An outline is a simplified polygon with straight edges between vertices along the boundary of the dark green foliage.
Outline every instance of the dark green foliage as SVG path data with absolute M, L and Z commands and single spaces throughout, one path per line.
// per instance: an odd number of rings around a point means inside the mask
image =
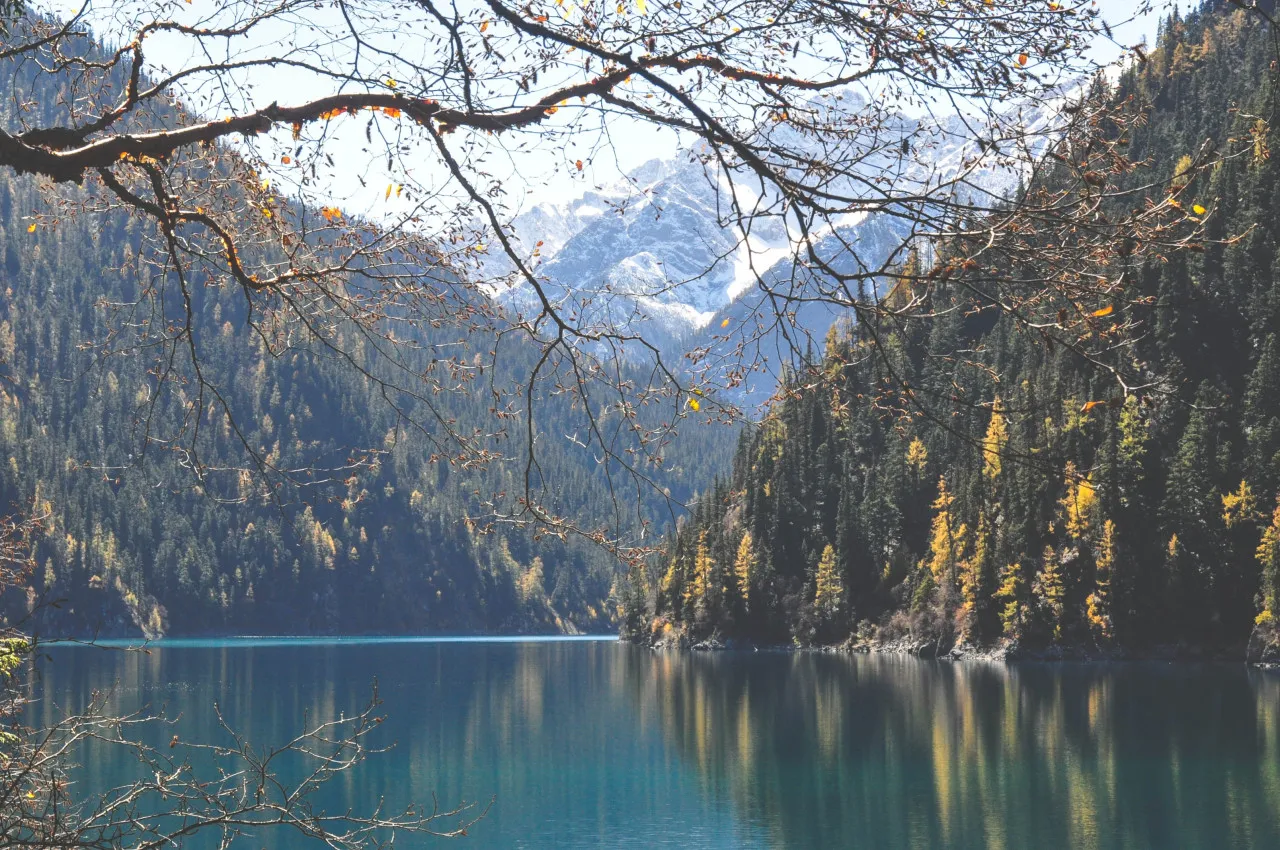
M 1116 311 L 1142 323 L 1135 344 L 1118 352 L 1126 367 L 1160 379 L 1162 389 L 1126 395 L 1102 370 L 1008 321 L 991 321 L 991 307 L 953 282 L 932 290 L 933 318 L 875 330 L 847 324 L 832 334 L 821 362 L 791 385 L 769 419 L 741 440 L 730 483 L 711 490 L 652 575 L 645 614 L 628 614 L 643 639 L 673 631 L 696 639 L 712 634 L 774 642 L 833 642 L 878 625 L 882 638 L 908 634 L 927 641 L 1117 643 L 1133 647 L 1179 642 L 1208 647 L 1244 647 L 1259 613 L 1259 542 L 1280 490 L 1280 270 L 1278 159 L 1270 155 L 1274 110 L 1266 77 L 1275 57 L 1273 38 L 1259 18 L 1213 2 L 1189 18 L 1168 20 L 1150 60 L 1123 75 L 1111 97 L 1154 104 L 1147 123 L 1133 131 L 1130 156 L 1147 164 L 1133 180 L 1171 177 L 1180 156 L 1254 134 L 1256 149 L 1196 178 L 1188 193 L 1209 209 L 1208 235 L 1222 242 L 1129 270 L 1133 288 Z M 686 604 L 696 541 L 727 563 L 748 531 L 760 559 L 749 613 L 691 616 Z M 814 616 L 815 570 L 826 545 L 835 548 L 846 593 L 835 622 Z M 983 446 L 999 444 L 998 464 Z
M 144 299 L 146 223 L 124 214 L 70 216 L 29 229 L 32 215 L 50 208 L 33 182 L 0 173 L 0 504 L 46 513 L 32 584 L 0 601 L 0 617 L 25 610 L 35 597 L 61 601 L 55 628 L 82 633 L 376 633 L 607 630 L 614 626 L 616 561 L 601 547 L 582 541 L 535 540 L 534 531 L 505 525 L 485 536 L 468 527 L 463 518 L 491 514 L 490 495 L 523 493 L 523 460 L 466 468 L 436 460 L 443 434 L 408 396 L 394 398 L 411 416 L 398 417 L 378 387 L 318 346 L 271 355 L 246 325 L 245 297 L 232 289 L 199 286 L 193 294 L 194 334 L 203 371 L 228 399 L 232 423 L 211 406 L 197 443 L 210 494 L 237 496 L 237 475 L 216 470 L 250 465 L 243 442 L 282 469 L 342 467 L 362 450 L 374 451 L 374 462 L 330 477 L 333 483 L 280 491 L 280 499 L 265 500 L 246 484 L 247 502 L 227 505 L 208 496 L 190 468 L 192 431 L 184 413 L 192 364 L 156 389 L 157 351 L 129 348 L 129 335 L 111 336 L 141 316 L 109 307 L 143 300 L 155 325 L 178 320 L 164 297 Z M 564 437 L 582 426 L 567 401 L 538 400 L 538 467 L 552 490 L 545 507 L 592 529 L 616 520 L 596 455 Z M 667 451 L 665 468 L 644 470 L 686 500 L 678 482 L 728 459 L 730 446 L 714 428 L 693 427 Z M 442 418 L 455 420 L 457 431 L 497 431 L 486 380 L 432 397 Z M 12 62 L 0 64 L 5 90 L 36 91 L 38 108 L 54 111 L 68 94 L 55 77 Z M 514 380 L 533 364 L 533 352 L 506 342 L 495 381 Z M 457 343 L 458 330 L 427 330 L 418 342 L 423 356 L 409 365 L 428 374 L 433 344 Z M 462 342 L 481 356 L 494 342 L 478 330 Z M 523 434 L 518 430 L 500 449 L 521 459 Z M 85 343 L 113 340 L 120 353 L 105 357 Z M 662 520 L 663 498 L 646 490 L 650 515 Z M 0 119 L 13 127 L 17 103 L 6 103 Z M 361 365 L 386 378 L 389 366 L 370 360 Z

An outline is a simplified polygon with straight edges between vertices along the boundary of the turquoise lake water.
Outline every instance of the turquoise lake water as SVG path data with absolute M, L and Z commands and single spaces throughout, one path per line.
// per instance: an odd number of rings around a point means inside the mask
M 1280 848 L 1280 674 L 1234 666 L 1146 664 L 956 664 L 899 657 L 772 653 L 677 654 L 652 652 L 606 640 L 295 640 L 163 641 L 146 654 L 81 647 L 54 648 L 44 669 L 34 717 L 48 721 L 85 702 L 94 690 L 108 691 L 117 713 L 146 709 L 179 718 L 174 726 L 146 731 L 160 745 L 176 733 L 184 740 L 218 742 L 215 702 L 230 725 L 260 745 L 280 743 L 298 733 L 305 718 L 350 717 L 366 703 L 375 677 L 385 704 L 377 742 L 396 745 L 335 785 L 323 802 L 334 809 L 367 808 L 377 801 L 493 804 L 466 839 L 397 841 L 397 846 L 509 848 L 1026 848 L 1151 848 Z M 83 752 L 77 787 L 98 790 L 127 782 L 139 768 L 136 759 L 119 749 L 96 747 Z M 239 847 L 311 847 L 295 835 L 259 834 Z

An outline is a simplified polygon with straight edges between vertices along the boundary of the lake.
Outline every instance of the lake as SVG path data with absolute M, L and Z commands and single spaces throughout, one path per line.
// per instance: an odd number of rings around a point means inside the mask
M 93 690 L 111 690 L 115 711 L 160 710 L 179 718 L 176 727 L 150 730 L 159 745 L 176 732 L 185 740 L 217 741 L 215 701 L 230 725 L 260 744 L 280 743 L 298 733 L 305 715 L 321 719 L 353 714 L 366 703 L 376 676 L 387 719 L 375 734 L 395 747 L 331 789 L 333 808 L 369 806 L 381 795 L 394 802 L 495 802 L 467 839 L 405 842 L 403 846 L 465 846 L 489 848 L 1088 848 L 1280 848 L 1280 674 L 1237 666 L 947 663 L 888 656 L 770 653 L 677 654 L 653 652 L 607 640 L 491 641 L 487 640 L 164 641 L 145 654 L 72 647 L 51 650 L 35 713 L 47 719 L 84 702 Z M 138 764 L 128 753 L 100 747 L 83 755 L 82 787 L 101 789 L 130 780 Z M 263 836 L 244 847 L 306 847 L 296 836 Z

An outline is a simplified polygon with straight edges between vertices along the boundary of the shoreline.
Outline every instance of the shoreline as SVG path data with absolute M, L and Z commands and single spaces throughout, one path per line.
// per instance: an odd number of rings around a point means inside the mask
M 837 644 L 803 646 L 794 644 L 766 643 L 712 636 L 699 642 L 680 637 L 670 637 L 653 641 L 640 641 L 619 637 L 620 642 L 660 651 L 674 651 L 694 653 L 755 652 L 891 655 L 903 655 L 925 660 L 959 662 L 1017 663 L 1021 662 L 1060 663 L 1164 662 L 1184 664 L 1240 664 L 1261 669 L 1280 669 L 1280 652 L 1273 648 L 1260 656 L 1253 657 L 1246 647 L 1208 648 L 1181 644 L 1131 648 L 1062 644 L 1040 647 L 1031 647 L 1010 643 L 982 646 L 967 644 L 947 646 L 931 640 L 907 638 L 888 640 L 859 641 L 852 638 Z

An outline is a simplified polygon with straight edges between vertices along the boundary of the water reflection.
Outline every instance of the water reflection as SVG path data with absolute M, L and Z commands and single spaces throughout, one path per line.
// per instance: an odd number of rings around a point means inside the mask
M 335 790 L 334 806 L 388 800 L 498 800 L 491 814 L 472 834 L 481 847 L 878 848 L 1131 848 L 1280 846 L 1280 676 L 1224 667 L 955 665 L 892 657 L 771 654 L 705 656 L 650 652 L 612 643 L 451 644 L 165 647 L 146 655 L 67 650 L 55 652 L 38 709 L 47 718 L 84 701 L 91 690 L 115 687 L 118 710 L 167 705 L 185 738 L 210 735 L 216 701 L 229 721 L 256 741 L 280 741 L 297 730 L 304 712 L 324 720 L 360 709 L 377 675 L 390 717 L 383 732 L 398 748 Z M 127 779 L 134 765 L 125 753 L 95 752 L 85 757 L 84 787 L 104 788 Z
M 637 704 L 654 706 L 669 742 L 699 769 L 705 791 L 731 799 L 740 815 L 767 827 L 772 847 L 1140 848 L 1280 846 L 1280 743 L 1276 738 L 1280 677 L 1238 669 L 1132 665 L 1106 667 L 929 663 L 906 658 L 787 655 L 752 658 L 661 656 L 632 680 Z

